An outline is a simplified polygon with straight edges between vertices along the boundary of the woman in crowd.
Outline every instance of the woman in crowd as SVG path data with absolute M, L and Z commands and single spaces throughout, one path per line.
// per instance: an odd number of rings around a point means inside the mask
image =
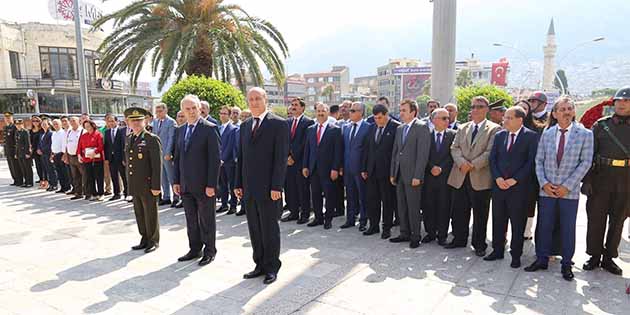
M 54 165 L 52 161 L 52 130 L 50 129 L 49 120 L 46 118 L 42 118 L 41 125 L 41 137 L 39 143 L 39 147 L 37 151 L 40 157 L 40 162 L 42 166 L 42 177 L 43 186 L 47 187 L 47 191 L 55 191 L 57 188 L 57 178 L 55 169 Z
M 32 160 L 34 160 L 38 177 L 37 183 L 39 183 L 39 188 L 47 188 L 42 181 L 43 175 L 43 167 L 41 161 L 41 155 L 42 154 L 38 153 L 39 149 L 39 144 L 42 135 L 41 120 L 39 116 L 33 115 L 31 118 L 31 128 L 29 132 L 30 139 L 31 145 L 31 152 L 33 152 Z
M 104 197 L 104 170 L 103 166 L 104 156 L 104 144 L 102 134 L 98 131 L 95 123 L 91 120 L 87 120 L 82 124 L 86 132 L 80 136 L 80 137 L 77 149 L 80 163 L 84 166 L 86 179 L 86 195 L 93 196 L 88 200 L 93 201 L 102 201 Z

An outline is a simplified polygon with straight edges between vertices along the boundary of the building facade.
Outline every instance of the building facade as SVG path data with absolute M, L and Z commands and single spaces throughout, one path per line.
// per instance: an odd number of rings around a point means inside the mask
M 341 96 L 350 93 L 350 79 L 349 68 L 345 66 L 333 66 L 330 72 L 324 72 L 304 74 L 304 78 L 306 87 L 306 102 L 308 106 L 312 106 L 316 102 L 322 102 L 330 104 L 337 104 L 341 102 Z

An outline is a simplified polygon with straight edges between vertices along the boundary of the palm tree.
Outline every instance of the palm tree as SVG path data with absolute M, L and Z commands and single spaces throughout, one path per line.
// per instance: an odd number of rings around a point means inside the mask
M 102 17 L 94 23 L 93 30 L 100 29 L 107 21 L 113 21 L 113 32 L 105 38 L 99 49 L 103 56 L 99 66 L 103 75 L 110 76 L 115 73 L 129 73 L 132 86 L 136 86 L 138 77 L 146 61 L 150 63 L 151 71 L 154 76 L 159 72 L 158 88 L 161 90 L 173 74 L 178 82 L 185 75 L 201 75 L 218 79 L 228 82 L 234 79 L 243 91 L 248 80 L 257 85 L 262 85 L 264 80 L 258 60 L 264 64 L 278 85 L 282 86 L 285 77 L 283 59 L 288 56 L 288 48 L 281 34 L 270 22 L 250 15 L 238 5 L 230 4 L 223 4 L 223 0 L 147 0 L 137 1 L 118 11 Z

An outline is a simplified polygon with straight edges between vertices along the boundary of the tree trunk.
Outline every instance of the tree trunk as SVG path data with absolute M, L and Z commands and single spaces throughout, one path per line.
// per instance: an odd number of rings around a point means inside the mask
M 189 75 L 196 75 L 209 77 L 209 78 L 213 76 L 213 68 L 212 53 L 212 49 L 208 42 L 207 38 L 201 37 L 197 39 L 197 46 L 193 52 L 193 56 L 186 66 L 186 73 Z

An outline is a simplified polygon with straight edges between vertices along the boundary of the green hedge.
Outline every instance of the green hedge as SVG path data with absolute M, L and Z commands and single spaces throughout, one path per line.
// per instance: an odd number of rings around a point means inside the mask
M 493 85 L 486 84 L 484 85 L 474 85 L 466 87 L 456 88 L 455 91 L 455 95 L 459 112 L 458 115 L 458 120 L 461 122 L 467 122 L 472 98 L 476 96 L 484 96 L 492 103 L 501 99 L 505 99 L 504 106 L 510 108 L 513 104 L 513 99 L 505 90 Z

